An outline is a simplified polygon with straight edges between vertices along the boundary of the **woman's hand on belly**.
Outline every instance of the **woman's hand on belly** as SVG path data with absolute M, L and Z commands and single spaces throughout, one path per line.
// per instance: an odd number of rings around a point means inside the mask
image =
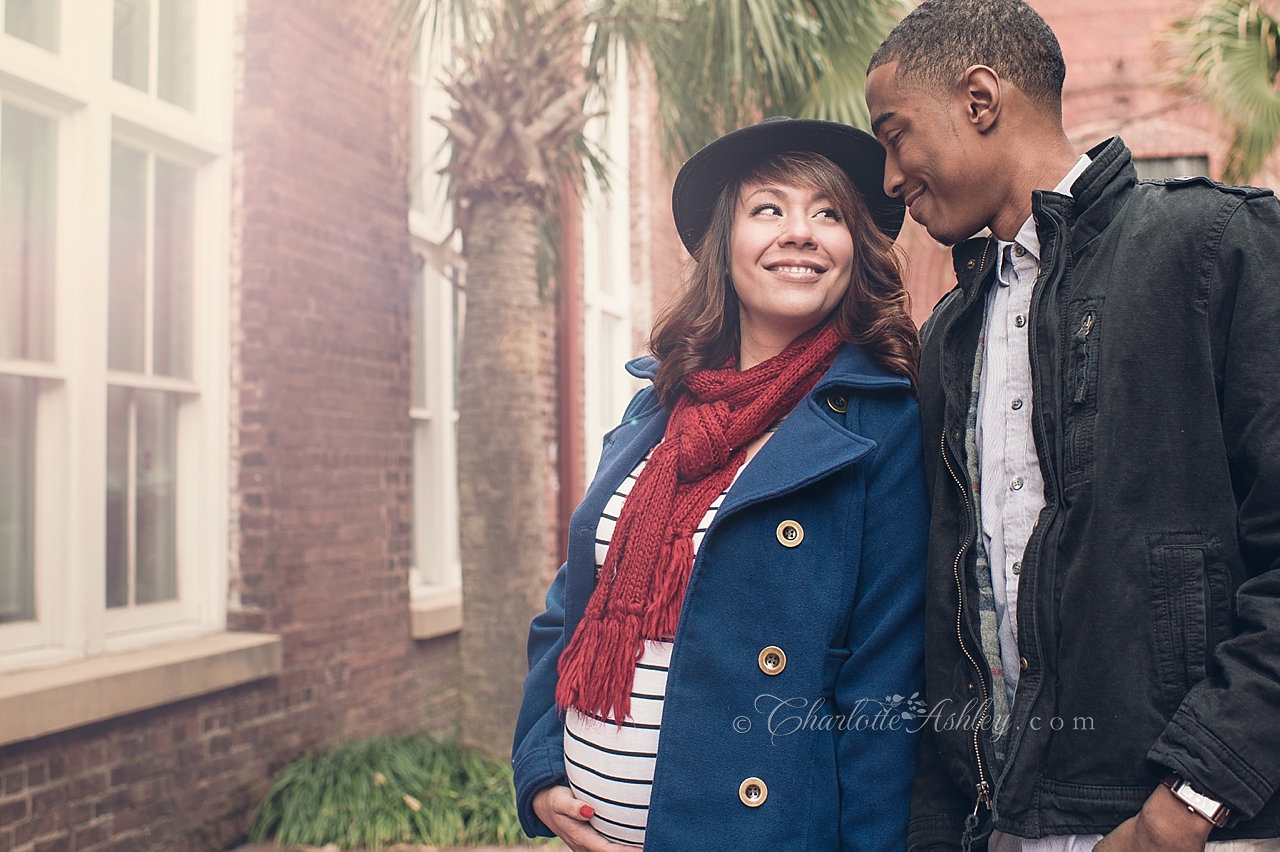
M 635 852 L 636 847 L 613 843 L 598 832 L 588 822 L 592 815 L 590 806 L 575 798 L 568 786 L 554 786 L 540 790 L 533 798 L 532 806 L 539 819 L 560 838 L 574 852 Z

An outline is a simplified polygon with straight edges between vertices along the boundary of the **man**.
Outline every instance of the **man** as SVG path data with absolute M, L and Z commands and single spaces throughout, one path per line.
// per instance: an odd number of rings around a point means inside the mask
M 952 245 L 959 285 L 941 301 L 924 330 L 921 388 L 932 518 L 929 555 L 926 687 L 930 711 L 913 795 L 909 848 L 1055 851 L 1202 850 L 1212 834 L 1210 849 L 1280 850 L 1280 629 L 1280 206 L 1269 190 L 1223 187 L 1200 178 L 1139 183 L 1124 142 L 1115 137 L 1078 158 L 1062 129 L 1061 92 L 1066 70 L 1056 38 L 1041 18 L 1021 0 L 926 0 L 891 33 L 871 60 L 866 94 L 875 133 L 887 150 L 885 186 L 938 241 Z

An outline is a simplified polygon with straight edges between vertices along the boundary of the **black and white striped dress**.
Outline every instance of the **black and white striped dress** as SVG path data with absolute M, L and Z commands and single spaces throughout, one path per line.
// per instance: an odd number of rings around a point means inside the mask
M 601 719 L 570 708 L 565 715 L 564 752 L 567 778 L 576 798 L 591 805 L 596 813 L 590 823 L 604 836 L 620 844 L 643 846 L 660 730 L 672 641 L 645 641 L 643 652 L 638 662 L 631 694 L 631 711 L 620 727 L 612 718 Z M 623 504 L 653 451 L 634 468 L 607 503 L 596 530 L 596 571 L 602 569 Z M 706 512 L 691 540 L 695 556 L 705 534 L 729 490 L 725 489 Z

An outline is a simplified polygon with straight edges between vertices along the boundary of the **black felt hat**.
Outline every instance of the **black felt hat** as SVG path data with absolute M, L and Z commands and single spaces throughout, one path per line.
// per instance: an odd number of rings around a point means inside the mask
M 672 200 L 674 218 L 682 241 L 692 254 L 710 224 L 713 208 L 722 189 L 735 176 L 760 159 L 788 152 L 813 152 L 827 157 L 849 176 L 879 229 L 892 239 L 898 235 L 903 223 L 905 207 L 901 198 L 888 197 L 883 191 L 884 149 L 870 134 L 847 125 L 820 120 L 774 117 L 732 132 L 712 142 L 693 155 L 682 167 L 675 181 Z

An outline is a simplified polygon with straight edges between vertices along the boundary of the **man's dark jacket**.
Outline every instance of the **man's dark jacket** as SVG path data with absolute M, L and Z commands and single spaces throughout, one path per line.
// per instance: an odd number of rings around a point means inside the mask
M 1270 190 L 1224 187 L 1201 178 L 1138 182 L 1128 150 L 1117 137 L 1091 151 L 1092 164 L 1066 195 L 1036 191 L 1032 207 L 1043 252 L 1029 316 L 1034 436 L 1047 496 L 1022 560 L 1017 612 L 1022 670 L 1006 738 L 1007 760 L 998 766 L 980 711 L 992 678 L 981 650 L 974 566 L 975 498 L 966 470 L 966 429 L 976 348 L 995 268 L 995 241 L 973 238 L 953 250 L 959 286 L 944 298 L 925 327 L 921 371 L 925 455 L 932 510 L 928 584 L 926 686 L 930 708 L 909 828 L 909 849 L 956 848 L 984 784 L 993 806 L 977 808 L 976 848 L 993 827 L 1022 837 L 1107 832 L 1136 813 L 1170 768 L 1232 808 L 1231 823 L 1211 838 L 1280 837 L 1280 639 L 1280 205 Z

